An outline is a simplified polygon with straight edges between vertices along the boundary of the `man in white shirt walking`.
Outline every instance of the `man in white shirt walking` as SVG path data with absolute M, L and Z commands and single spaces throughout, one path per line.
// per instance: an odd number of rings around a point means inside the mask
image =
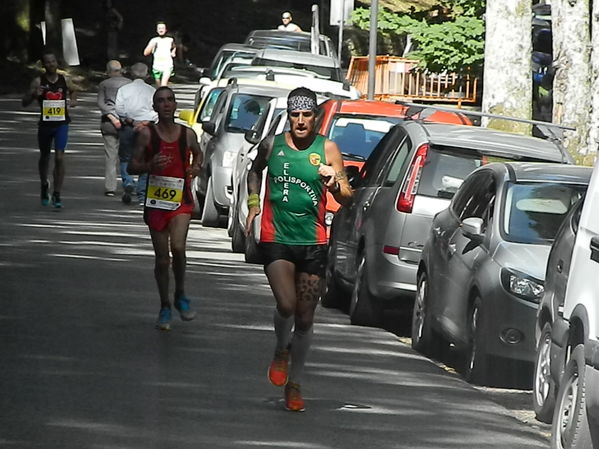
M 124 191 L 122 201 L 126 204 L 130 203 L 135 184 L 133 177 L 129 175 L 127 170 L 128 164 L 132 157 L 136 134 L 140 128 L 157 121 L 157 114 L 153 107 L 153 97 L 155 89 L 144 81 L 148 74 L 147 64 L 137 63 L 131 67 L 132 82 L 119 88 L 116 95 L 115 109 L 123 125 L 119 131 L 119 138 L 120 142 L 119 149 L 120 168 Z M 139 204 L 143 204 L 145 200 L 146 174 L 138 177 L 137 188 L 137 196 Z

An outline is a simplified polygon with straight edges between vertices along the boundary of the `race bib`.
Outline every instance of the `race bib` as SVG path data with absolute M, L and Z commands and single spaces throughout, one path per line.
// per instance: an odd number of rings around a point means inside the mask
M 48 122 L 55 121 L 65 121 L 66 100 L 48 100 L 44 99 L 42 102 L 42 121 Z
M 182 178 L 160 176 L 150 175 L 148 181 L 148 187 L 145 206 L 165 210 L 175 210 L 180 206 L 183 197 L 184 179 Z

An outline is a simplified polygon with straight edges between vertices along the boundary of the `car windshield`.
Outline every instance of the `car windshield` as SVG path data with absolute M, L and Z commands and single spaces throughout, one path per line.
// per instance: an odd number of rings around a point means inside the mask
M 508 185 L 503 206 L 503 213 L 502 228 L 507 240 L 520 243 L 552 242 L 560 226 L 569 210 L 584 194 L 587 186 L 549 183 L 516 183 Z
M 368 158 L 373 149 L 392 126 L 398 123 L 402 119 L 393 117 L 382 117 L 348 116 L 339 115 L 335 117 L 330 129 L 328 137 L 336 143 L 343 155 L 360 160 L 364 160 Z
M 335 81 L 341 81 L 336 68 L 330 67 L 318 66 L 296 62 L 278 60 L 274 60 L 262 58 L 254 58 L 252 65 L 257 65 L 264 66 L 266 65 L 284 67 L 294 68 L 308 70 L 316 73 L 327 79 Z
M 250 61 L 254 54 L 251 52 L 245 52 L 237 50 L 225 50 L 221 52 L 221 53 L 211 66 L 209 76 L 212 79 L 216 79 L 223 70 L 225 64 L 231 62 L 231 58 L 235 57 L 244 58 L 248 58 Z
M 253 36 L 245 40 L 247 44 L 257 48 L 274 48 L 292 50 L 311 53 L 311 42 L 309 38 L 304 38 L 301 34 L 299 39 L 293 39 L 286 37 L 285 38 L 278 36 Z M 321 40 L 319 45 L 320 49 L 320 54 L 327 55 L 327 49 L 325 43 Z
M 258 119 L 267 107 L 270 97 L 245 94 L 235 94 L 232 99 L 227 116 L 225 126 L 227 132 L 242 133 L 250 129 L 254 126 Z

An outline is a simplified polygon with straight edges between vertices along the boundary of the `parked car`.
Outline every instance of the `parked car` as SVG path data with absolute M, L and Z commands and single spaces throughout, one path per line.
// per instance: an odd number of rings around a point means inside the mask
M 199 196 L 203 197 L 202 222 L 203 226 L 220 226 L 221 220 L 227 217 L 231 199 L 232 187 L 231 183 L 233 163 L 242 144 L 245 132 L 251 129 L 265 110 L 270 100 L 277 97 L 286 97 L 291 88 L 285 89 L 274 83 L 267 85 L 238 84 L 236 78 L 231 81 L 220 95 L 209 119 L 202 124 L 203 131 L 200 141 L 200 148 L 204 156 L 201 173 L 197 178 L 197 191 Z
M 258 50 L 257 48 L 248 46 L 243 44 L 233 43 L 227 43 L 220 47 L 208 68 L 202 70 L 202 76 L 199 81 L 199 87 L 195 94 L 194 103 L 194 109 L 196 109 L 201 99 L 209 89 L 205 87 L 210 85 L 211 81 L 218 79 L 224 70 L 226 65 L 236 58 L 238 61 L 242 59 L 246 60 L 249 66 L 253 57 Z
M 323 55 L 318 55 L 305 52 L 268 48 L 265 48 L 258 51 L 253 58 L 252 65 L 265 66 L 274 66 L 294 68 L 314 72 L 327 79 L 335 81 L 343 82 L 344 78 L 342 74 L 339 62 L 335 57 Z
M 434 217 L 423 250 L 417 273 L 417 292 L 413 308 L 412 335 L 412 348 L 429 355 L 451 344 L 464 355 L 463 375 L 468 381 L 484 384 L 490 380 L 490 372 L 500 370 L 500 364 L 489 365 L 490 358 L 499 358 L 532 363 L 535 355 L 534 323 L 537 310 L 544 288 L 544 277 L 551 245 L 567 213 L 582 196 L 587 187 L 592 171 L 588 167 L 560 164 L 498 162 L 482 166 L 465 179 L 448 207 Z M 503 381 L 509 384 L 511 372 L 503 374 Z
M 544 290 L 537 312 L 535 331 L 536 355 L 533 382 L 533 406 L 537 419 L 542 422 L 548 423 L 552 420 L 557 392 L 556 384 L 563 371 L 565 363 L 553 363 L 553 370 L 557 371 L 552 373 L 551 344 L 551 335 L 555 320 L 562 313 L 568 280 L 570 266 L 573 249 L 583 203 L 582 198 L 570 211 L 559 229 L 549 255 L 545 277 Z
M 244 42 L 245 45 L 257 48 L 269 48 L 284 49 L 311 53 L 312 49 L 311 44 L 311 33 L 307 32 L 300 32 L 282 31 L 276 30 L 254 30 L 249 33 Z M 319 54 L 332 57 L 337 58 L 335 46 L 328 36 L 320 34 L 319 39 Z
M 410 307 L 416 291 L 417 270 L 423 245 L 434 215 L 447 207 L 453 195 L 466 176 L 493 157 L 507 160 L 567 162 L 572 160 L 566 151 L 556 143 L 535 138 L 470 126 L 406 120 L 392 128 L 375 148 L 362 169 L 351 205 L 340 209 L 333 219 L 326 276 L 327 283 L 326 300 L 331 304 L 345 305 L 349 299 L 350 320 L 354 324 L 379 325 L 385 307 Z
M 555 376 L 557 394 L 553 419 L 551 442 L 552 448 L 569 449 L 578 448 L 599 449 L 599 286 L 597 282 L 599 275 L 599 172 L 595 166 L 579 219 L 571 258 L 563 308 L 558 310 L 551 328 L 550 373 Z
M 354 99 L 359 99 L 361 95 L 360 91 L 350 85 L 346 79 L 341 82 L 330 80 L 323 76 L 308 70 L 284 67 L 268 66 L 245 65 L 231 68 L 222 73 L 222 78 L 255 79 L 274 81 L 284 85 L 303 86 L 309 88 L 318 94 L 343 98 Z

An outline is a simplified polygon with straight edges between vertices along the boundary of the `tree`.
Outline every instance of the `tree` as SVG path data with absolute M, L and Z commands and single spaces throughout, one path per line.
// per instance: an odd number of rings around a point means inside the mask
M 485 87 L 483 95 L 482 108 L 483 112 L 529 119 L 532 113 L 532 66 L 531 62 L 532 46 L 531 30 L 532 24 L 532 13 L 530 0 L 488 0 L 486 8 L 486 28 L 484 74 L 483 82 Z M 509 131 L 530 133 L 530 126 L 521 123 L 510 121 L 493 119 L 483 121 L 488 127 Z M 505 38 L 507 31 L 510 38 Z
M 553 36 L 553 62 L 555 69 L 555 77 L 553 81 L 553 122 L 576 128 L 576 131 L 565 131 L 564 136 L 564 144 L 571 154 L 588 154 L 588 145 L 589 131 L 588 124 L 591 107 L 591 73 L 590 69 L 591 45 L 589 7 L 589 0 L 557 0 L 551 3 L 551 12 Z
M 479 5 L 484 4 L 484 0 L 458 0 L 453 2 L 437 0 L 434 15 L 430 10 L 401 15 L 384 8 L 379 9 L 378 26 L 379 32 L 385 35 L 397 34 L 410 37 L 417 47 L 407 55 L 420 61 L 420 66 L 434 72 L 441 72 L 445 71 L 461 73 L 470 72 L 478 72 L 482 65 L 484 54 L 484 25 L 480 17 L 481 9 Z M 369 10 L 362 8 L 357 8 L 352 15 L 353 23 L 359 28 L 368 29 L 370 25 L 370 15 Z M 456 9 L 451 9 L 447 6 L 451 3 L 456 3 Z
M 599 33 L 595 32 L 592 35 L 591 72 L 591 76 L 592 83 L 590 87 L 591 91 L 591 110 L 590 119 L 588 123 L 588 127 L 587 150 L 581 162 L 588 164 L 593 164 L 599 147 L 599 51 L 594 51 L 599 48 Z M 593 1 L 591 19 L 591 30 L 599 30 L 599 1 Z

